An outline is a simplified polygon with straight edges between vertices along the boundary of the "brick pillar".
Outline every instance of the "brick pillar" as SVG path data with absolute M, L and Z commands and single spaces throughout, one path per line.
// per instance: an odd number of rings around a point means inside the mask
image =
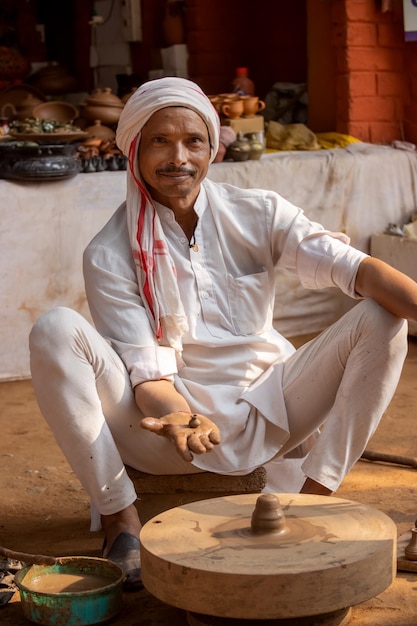
M 403 27 L 402 3 L 395 3 L 393 11 L 382 13 L 379 3 L 374 0 L 333 0 L 332 14 L 333 22 L 333 39 L 336 52 L 337 66 L 336 88 L 337 96 L 337 130 L 371 143 L 390 143 L 395 139 L 406 139 L 404 132 L 404 108 L 409 99 L 408 76 L 405 67 L 405 47 Z

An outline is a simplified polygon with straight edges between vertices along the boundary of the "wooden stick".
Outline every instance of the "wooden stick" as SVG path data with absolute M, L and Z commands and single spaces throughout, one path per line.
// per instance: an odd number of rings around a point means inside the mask
M 57 561 L 55 557 L 43 555 L 35 555 L 27 553 L 15 551 L 0 546 L 0 556 L 10 559 L 20 561 L 26 564 L 50 565 L 54 565 Z
M 365 450 L 361 457 L 363 459 L 370 461 L 379 462 L 383 462 L 400 465 L 409 466 L 413 468 L 417 468 L 417 458 L 409 457 L 378 452 L 375 451 Z

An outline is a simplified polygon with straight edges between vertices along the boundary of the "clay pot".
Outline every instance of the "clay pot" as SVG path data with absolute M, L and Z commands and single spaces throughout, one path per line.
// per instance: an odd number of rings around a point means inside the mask
M 48 101 L 37 105 L 33 109 L 32 114 L 34 118 L 52 120 L 60 122 L 70 122 L 77 118 L 79 113 L 77 107 L 76 107 L 70 103 L 58 101 Z
M 103 141 L 112 140 L 115 138 L 115 132 L 110 128 L 102 124 L 100 120 L 95 120 L 94 125 L 88 126 L 85 130 L 88 134 L 91 137 L 99 139 Z
M 86 105 L 82 107 L 82 116 L 89 121 L 94 122 L 98 120 L 104 124 L 112 126 L 118 123 L 121 113 L 122 107 L 118 108 L 118 107 L 95 105 Z
M 108 106 L 123 107 L 123 102 L 117 95 L 112 92 L 111 88 L 107 87 L 102 89 L 100 88 L 94 90 L 88 95 L 85 102 L 89 105 Z
M 223 104 L 221 108 L 222 114 L 231 119 L 237 119 L 241 117 L 243 113 L 244 108 L 243 101 L 239 99 L 235 100 L 226 100 Z
M 77 79 L 71 75 L 68 70 L 55 61 L 53 61 L 39 70 L 30 77 L 30 82 L 46 94 L 60 94 L 69 93 L 77 89 Z
M 117 124 L 124 106 L 123 101 L 116 95 L 112 92 L 111 88 L 106 88 L 102 89 L 96 89 L 87 97 L 85 103 L 82 107 L 82 116 L 92 122 L 99 120 L 104 124 L 113 125 Z
M 240 99 L 240 95 L 236 93 L 232 92 L 228 93 L 220 93 L 218 97 L 224 101 L 225 100 L 238 100 Z
M 243 104 L 243 115 L 248 116 L 253 116 L 265 109 L 265 102 L 261 100 L 256 96 L 243 96 L 241 97 Z
M 1 115 L 10 119 L 24 120 L 29 117 L 33 117 L 33 111 L 36 106 L 43 102 L 35 96 L 29 93 L 20 101 L 22 102 L 14 104 L 12 103 L 6 103 L 2 106 L 1 111 Z

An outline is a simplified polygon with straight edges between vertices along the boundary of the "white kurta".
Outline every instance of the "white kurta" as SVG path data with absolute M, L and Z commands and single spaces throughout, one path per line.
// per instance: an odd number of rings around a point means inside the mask
M 182 364 L 177 361 L 174 350 L 155 339 L 138 292 L 136 273 L 130 249 L 125 208 L 123 204 L 85 250 L 84 267 L 87 297 L 94 322 L 99 332 L 108 339 L 127 367 L 132 386 L 149 379 L 170 378 L 189 404 L 192 411 L 206 415 L 219 425 L 223 442 L 209 454 L 194 457 L 193 464 L 202 469 L 223 473 L 250 470 L 274 457 L 290 435 L 280 379 L 281 364 L 294 350 L 293 346 L 273 328 L 275 267 L 284 268 L 297 274 L 306 288 L 338 287 L 351 297 L 355 297 L 354 284 L 358 265 L 366 255 L 350 247 L 348 238 L 341 233 L 331 233 L 307 219 L 303 212 L 275 193 L 261 190 L 246 190 L 205 180 L 195 206 L 198 222 L 195 231 L 196 250 L 191 248 L 171 209 L 157 204 L 157 210 L 177 272 L 181 298 L 187 315 L 189 330 L 183 341 Z

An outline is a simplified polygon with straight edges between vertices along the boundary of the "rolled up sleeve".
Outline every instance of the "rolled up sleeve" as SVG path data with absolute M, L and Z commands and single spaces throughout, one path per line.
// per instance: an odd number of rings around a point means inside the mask
M 128 348 L 119 345 L 120 355 L 125 364 L 130 376 L 132 387 L 149 380 L 158 380 L 162 378 L 174 381 L 174 375 L 177 371 L 176 358 L 175 352 L 172 348 L 160 346 L 148 347 L 144 347 L 132 346 Z
M 360 298 L 355 289 L 356 274 L 361 261 L 369 255 L 350 246 L 348 237 L 342 233 L 333 233 L 326 231 L 312 234 L 306 237 L 300 242 L 297 253 L 297 268 L 301 283 L 305 288 L 314 289 L 320 289 L 328 287 L 337 287 L 352 298 Z

